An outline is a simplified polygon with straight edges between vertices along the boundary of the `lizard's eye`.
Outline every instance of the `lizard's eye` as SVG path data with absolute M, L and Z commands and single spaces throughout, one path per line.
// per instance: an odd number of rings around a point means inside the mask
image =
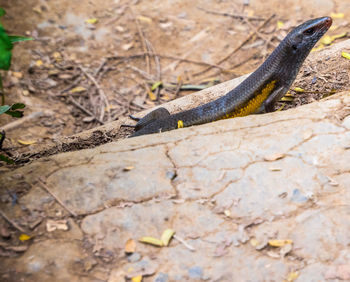
M 304 31 L 304 34 L 308 35 L 312 35 L 314 33 L 315 29 L 313 28 L 314 27 L 310 28 Z

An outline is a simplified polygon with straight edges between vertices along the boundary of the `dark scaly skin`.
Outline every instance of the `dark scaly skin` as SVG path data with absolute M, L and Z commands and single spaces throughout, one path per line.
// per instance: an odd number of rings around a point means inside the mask
M 225 118 L 247 115 L 253 113 L 269 112 L 273 110 L 275 104 L 289 89 L 306 57 L 317 42 L 325 33 L 332 24 L 332 20 L 329 16 L 310 20 L 300 25 L 290 32 L 273 52 L 260 67 L 239 85 L 222 97 L 208 103 L 189 110 L 173 114 L 167 114 L 160 118 L 144 121 L 141 128 L 129 137 L 134 137 L 142 135 L 162 132 L 184 127 L 206 123 Z

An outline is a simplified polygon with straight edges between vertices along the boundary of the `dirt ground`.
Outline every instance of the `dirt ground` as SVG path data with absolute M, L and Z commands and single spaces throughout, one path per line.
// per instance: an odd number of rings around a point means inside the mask
M 8 155 L 15 159 L 48 140 L 77 133 L 171 100 L 189 93 L 252 71 L 259 65 L 293 26 L 309 18 L 333 14 L 334 26 L 328 35 L 341 35 L 334 42 L 347 38 L 348 22 L 350 18 L 350 3 L 346 1 L 208 1 L 132 1 L 114 0 L 104 1 L 13 0 L 0 2 L 7 13 L 3 18 L 3 23 L 10 34 L 30 35 L 36 40 L 18 44 L 14 50 L 11 70 L 3 75 L 7 103 L 22 102 L 26 104 L 25 119 L 15 121 L 8 117 L 1 116 L 0 126 L 5 126 L 7 137 L 3 146 Z M 289 98 L 284 107 L 287 108 L 315 100 L 312 96 L 304 99 Z M 318 89 L 327 92 L 331 89 Z

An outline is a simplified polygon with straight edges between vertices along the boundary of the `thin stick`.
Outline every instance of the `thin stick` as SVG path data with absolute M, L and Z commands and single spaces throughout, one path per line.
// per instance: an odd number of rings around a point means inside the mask
M 228 59 L 234 54 L 244 45 L 255 35 L 255 31 L 253 32 L 251 32 L 242 43 L 238 46 L 226 56 L 217 63 L 217 65 L 219 65 L 226 61 Z M 257 31 L 261 30 L 275 15 L 273 13 L 269 18 L 264 21 L 257 29 Z M 196 73 L 192 75 L 196 76 L 200 75 L 206 72 L 212 68 L 210 67 L 209 67 L 204 70 Z
M 150 42 L 149 40 L 145 39 L 147 44 L 148 48 L 153 55 L 154 57 L 156 69 L 156 77 L 157 81 L 161 81 L 161 68 L 159 58 L 156 54 L 155 50 L 153 46 Z M 161 88 L 157 87 L 156 92 L 156 97 L 157 101 L 159 99 L 160 89 Z
M 71 102 L 73 104 L 82 111 L 88 115 L 92 117 L 98 122 L 102 125 L 105 124 L 105 123 L 98 118 L 91 112 L 87 109 L 81 105 L 71 97 L 69 97 L 69 102 Z
M 42 178 L 38 178 L 38 180 L 42 187 L 64 208 L 74 217 L 77 217 L 77 214 L 74 212 L 63 203 L 50 189 L 46 184 L 44 180 Z
M 170 55 L 156 54 L 158 57 L 166 59 L 182 61 L 184 62 L 196 64 L 204 66 L 207 66 L 211 68 L 217 68 L 223 71 L 229 71 L 226 69 L 218 65 L 189 59 L 178 57 Z M 142 57 L 146 56 L 150 56 L 153 55 L 152 53 L 148 52 L 143 52 L 145 53 L 141 53 L 128 56 L 114 56 L 108 57 L 108 59 L 115 60 L 128 60 Z
M 109 102 L 104 92 L 98 83 L 93 76 L 86 71 L 83 67 L 79 65 L 79 68 L 85 75 L 95 86 L 101 98 L 103 99 L 108 110 L 107 112 L 108 114 L 108 120 L 110 120 L 110 115 L 109 111 L 110 107 Z M 104 114 L 104 106 L 101 111 L 102 111 L 101 113 L 100 120 L 103 120 Z
M 1 209 L 0 212 L 0 213 L 2 217 L 14 227 L 18 230 L 23 233 L 26 233 L 26 231 L 13 221 L 9 218 L 7 216 Z
M 129 10 L 130 10 L 133 17 L 135 21 L 136 26 L 141 40 L 143 51 L 148 53 L 148 50 L 146 41 L 144 35 L 140 26 L 138 22 L 138 19 L 136 18 L 134 13 L 131 7 L 129 6 L 128 5 Z M 150 73 L 150 59 L 149 55 L 146 56 L 147 72 Z
M 44 110 L 44 111 L 35 112 L 25 116 L 23 118 L 19 119 L 7 124 L 0 128 L 0 130 L 9 131 L 9 130 L 17 128 L 22 125 L 22 124 L 38 118 L 45 116 L 51 116 L 55 114 L 53 112 L 48 110 Z
M 177 236 L 178 235 L 173 235 L 173 238 L 177 240 L 181 243 L 187 248 L 191 251 L 195 251 L 195 248 L 189 244 L 183 239 Z
M 233 13 L 220 12 L 208 10 L 201 7 L 196 7 L 199 9 L 208 13 L 218 15 L 230 17 L 241 19 L 259 20 L 263 21 L 267 19 L 266 18 L 260 17 L 247 16 L 239 14 Z

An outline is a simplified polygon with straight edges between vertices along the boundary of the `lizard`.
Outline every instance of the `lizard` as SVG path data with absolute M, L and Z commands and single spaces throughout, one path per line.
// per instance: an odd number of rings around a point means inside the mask
M 154 110 L 139 120 L 135 127 L 135 132 L 129 137 L 134 137 L 149 134 L 162 132 L 184 127 L 212 122 L 222 119 L 231 118 L 273 111 L 275 103 L 282 98 L 289 89 L 292 83 L 295 79 L 304 61 L 314 46 L 318 41 L 326 32 L 332 24 L 332 17 L 322 17 L 309 20 L 294 28 L 280 43 L 260 67 L 235 88 L 227 93 L 223 96 L 215 100 L 191 109 L 177 113 L 170 114 L 168 110 L 163 107 Z

